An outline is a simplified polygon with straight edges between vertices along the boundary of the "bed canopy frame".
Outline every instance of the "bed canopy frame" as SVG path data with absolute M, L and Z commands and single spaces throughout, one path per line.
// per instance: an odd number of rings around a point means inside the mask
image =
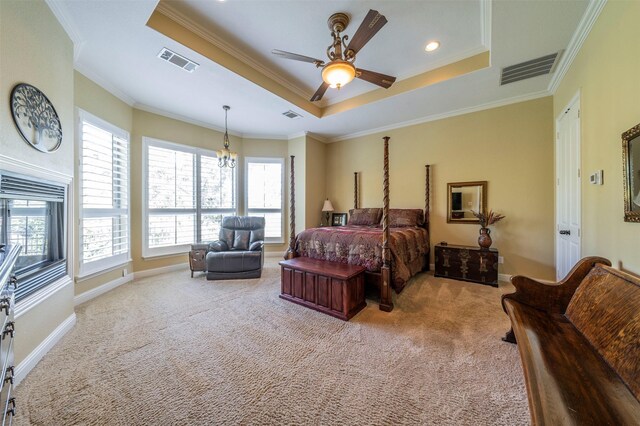
M 372 282 L 380 286 L 380 310 L 390 312 L 393 308 L 391 280 L 391 264 L 389 244 L 390 233 L 389 224 L 389 203 L 390 199 L 389 190 L 389 150 L 388 148 L 390 137 L 383 137 L 384 143 L 383 168 L 383 197 L 382 234 L 383 238 L 382 243 L 382 253 L 383 265 L 380 273 L 366 271 L 367 282 Z M 285 259 L 291 259 L 297 256 L 295 245 L 296 241 L 295 222 L 295 177 L 294 173 L 295 161 L 295 155 L 290 155 L 290 233 L 289 246 L 285 255 Z M 430 215 L 430 165 L 425 165 L 425 218 L 424 226 L 429 233 Z M 354 209 L 359 208 L 359 173 L 354 171 Z M 427 258 L 427 268 L 429 263 Z

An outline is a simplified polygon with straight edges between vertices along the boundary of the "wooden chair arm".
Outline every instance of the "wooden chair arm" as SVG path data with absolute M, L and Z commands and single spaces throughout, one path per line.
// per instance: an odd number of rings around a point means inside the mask
M 572 269 L 562 281 L 555 283 L 543 283 L 524 276 L 513 276 L 510 281 L 516 289 L 514 293 L 502 295 L 502 305 L 506 312 L 504 305 L 505 300 L 512 300 L 549 313 L 553 313 L 564 314 L 571 299 L 576 290 L 584 278 L 596 264 L 604 264 L 611 267 L 611 263 L 608 259 L 594 256 L 581 259 Z

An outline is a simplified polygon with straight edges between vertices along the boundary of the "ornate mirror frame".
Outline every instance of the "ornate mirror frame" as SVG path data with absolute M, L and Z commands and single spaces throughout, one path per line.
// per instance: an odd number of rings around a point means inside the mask
M 463 223 L 478 224 L 479 220 L 470 213 L 471 209 L 477 212 L 486 210 L 487 204 L 487 181 L 475 181 L 471 182 L 463 182 L 447 183 L 447 223 Z M 464 196 L 460 195 L 460 200 L 454 202 L 453 197 L 454 189 L 465 188 L 471 188 L 473 192 L 473 187 L 477 187 L 477 201 L 479 205 L 470 206 L 461 204 L 464 202 Z M 460 203 L 456 211 L 453 210 L 454 204 L 456 204 Z
M 622 134 L 623 162 L 624 202 L 624 221 L 629 222 L 640 223 L 640 123 Z

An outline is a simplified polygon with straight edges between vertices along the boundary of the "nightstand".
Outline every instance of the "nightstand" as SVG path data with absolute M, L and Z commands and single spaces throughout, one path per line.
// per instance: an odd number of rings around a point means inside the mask
M 498 250 L 493 248 L 485 249 L 478 247 L 436 244 L 435 247 L 435 268 L 434 275 L 437 277 L 444 277 L 483 284 L 498 287 Z

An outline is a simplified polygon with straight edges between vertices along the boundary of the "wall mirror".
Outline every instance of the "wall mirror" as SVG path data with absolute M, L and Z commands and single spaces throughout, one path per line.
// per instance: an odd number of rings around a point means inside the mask
M 624 220 L 628 222 L 636 222 L 640 223 L 640 123 L 622 134 L 623 152 L 624 204 Z
M 474 182 L 468 182 L 448 183 L 447 223 L 479 223 L 479 220 L 473 215 L 472 210 L 477 212 L 486 210 L 487 181 L 476 181 Z

